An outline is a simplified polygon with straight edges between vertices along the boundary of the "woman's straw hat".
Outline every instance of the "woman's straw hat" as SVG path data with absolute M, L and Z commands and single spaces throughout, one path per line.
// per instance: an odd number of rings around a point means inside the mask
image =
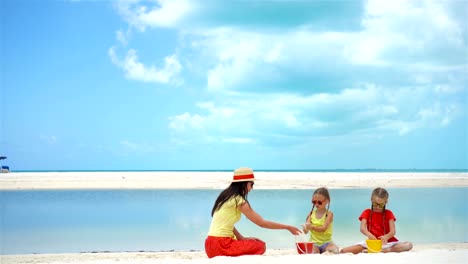
M 255 180 L 253 170 L 250 168 L 244 167 L 242 167 L 235 170 L 234 173 L 232 182 L 240 182 L 249 181 L 253 181 Z

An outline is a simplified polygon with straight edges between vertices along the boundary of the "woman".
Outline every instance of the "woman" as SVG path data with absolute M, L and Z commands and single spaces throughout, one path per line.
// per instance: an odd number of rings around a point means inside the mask
M 286 229 L 294 235 L 300 234 L 302 232 L 296 227 L 270 221 L 264 219 L 252 209 L 247 199 L 247 195 L 253 188 L 255 178 L 252 169 L 243 167 L 235 170 L 232 182 L 228 188 L 221 192 L 214 204 L 211 214 L 212 220 L 207 238 L 205 241 L 205 250 L 208 257 L 223 256 L 260 255 L 264 253 L 266 249 L 265 242 L 257 238 L 245 237 L 234 227 L 235 223 L 238 222 L 243 214 L 252 222 L 261 227 L 271 229 Z

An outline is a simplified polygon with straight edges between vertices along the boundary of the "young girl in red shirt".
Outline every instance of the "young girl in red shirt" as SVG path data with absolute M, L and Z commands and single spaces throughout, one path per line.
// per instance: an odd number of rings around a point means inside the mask
M 377 188 L 373 190 L 371 197 L 371 208 L 363 211 L 359 218 L 360 222 L 360 231 L 369 239 L 382 241 L 382 248 L 381 252 L 402 252 L 411 250 L 413 246 L 411 242 L 401 242 L 394 236 L 396 232 L 395 227 L 395 223 L 396 219 L 391 210 L 386 209 L 386 205 L 388 201 L 389 194 L 384 188 Z M 366 252 L 367 248 L 366 241 L 359 242 L 361 243 L 341 249 L 340 253 L 351 253 L 355 254 L 363 252 Z

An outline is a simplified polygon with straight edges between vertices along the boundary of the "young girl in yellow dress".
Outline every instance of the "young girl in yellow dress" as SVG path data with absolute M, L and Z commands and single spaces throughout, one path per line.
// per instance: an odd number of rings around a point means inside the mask
M 338 247 L 334 244 L 332 240 L 333 226 L 333 212 L 329 210 L 330 200 L 329 190 L 323 187 L 318 189 L 313 193 L 312 200 L 312 209 L 306 218 L 306 222 L 303 226 L 303 231 L 307 234 L 310 230 L 310 241 L 314 243 L 313 253 L 322 253 L 326 251 L 329 252 L 335 253 L 335 254 L 339 252 Z

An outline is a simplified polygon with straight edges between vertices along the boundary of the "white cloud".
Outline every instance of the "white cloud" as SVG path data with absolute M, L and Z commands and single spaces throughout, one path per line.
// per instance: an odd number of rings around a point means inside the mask
M 197 114 L 193 115 L 190 114 L 186 112 L 186 113 L 174 117 L 170 117 L 170 123 L 169 127 L 174 130 L 178 132 L 182 132 L 191 131 L 194 129 L 199 129 L 203 128 L 203 124 L 205 120 L 205 118 Z
M 463 33 L 464 22 L 456 19 L 448 11 L 449 2 L 431 1 L 400 1 L 383 4 L 379 1 L 368 1 L 362 23 L 362 30 L 353 32 L 317 32 L 308 27 L 301 27 L 282 32 L 256 31 L 250 28 L 234 28 L 210 29 L 194 33 L 195 37 L 201 36 L 202 41 L 197 41 L 198 49 L 210 51 L 209 63 L 212 67 L 207 70 L 208 89 L 213 91 L 230 90 L 240 90 L 254 82 L 263 86 L 272 85 L 283 80 L 287 82 L 290 77 L 285 71 L 297 74 L 297 78 L 306 78 L 311 71 L 328 72 L 331 76 L 338 70 L 352 71 L 367 66 L 390 68 L 409 75 L 416 73 L 414 78 L 420 82 L 428 81 L 433 72 L 440 73 L 466 69 L 466 60 L 459 54 L 466 54 L 467 48 Z M 363 80 L 369 76 L 362 76 Z
M 227 91 L 244 90 L 244 87 L 257 85 L 259 89 L 268 90 L 270 86 L 282 81 L 290 82 L 290 73 L 296 74 L 300 78 L 310 75 L 310 71 L 325 66 L 321 71 L 328 67 L 336 71 L 336 66 L 344 63 L 345 44 L 350 38 L 350 34 L 330 32 L 326 33 L 319 33 L 300 29 L 287 32 L 281 32 L 281 34 L 246 31 L 230 28 L 205 32 L 202 37 L 196 41 L 196 49 L 210 51 L 203 59 L 208 60 L 213 67 L 207 69 L 207 88 L 211 91 Z M 295 87 L 286 87 L 293 90 Z
M 148 27 L 176 27 L 182 20 L 192 12 L 194 12 L 194 7 L 189 0 L 162 0 L 150 1 L 128 0 L 126 1 L 118 1 L 117 7 L 119 12 L 127 21 L 131 25 L 143 31 Z
M 186 40 L 197 45 L 180 46 L 180 55 L 191 54 L 186 64 L 196 64 L 192 59 L 196 59 L 197 68 L 205 70 L 207 87 L 210 91 L 241 90 L 255 82 L 263 88 L 281 81 L 286 82 L 291 78 L 285 71 L 295 73 L 297 78 L 306 78 L 311 70 L 318 70 L 332 75 L 334 71 L 344 69 L 349 72 L 354 66 L 375 66 L 393 68 L 410 74 L 416 69 L 415 80 L 421 82 L 431 81 L 430 76 L 421 71 L 422 67 L 431 68 L 440 68 L 450 71 L 453 66 L 451 60 L 457 60 L 462 69 L 467 62 L 455 54 L 466 53 L 466 41 L 464 35 L 464 22 L 451 14 L 451 1 L 392 1 L 384 3 L 372 0 L 365 2 L 361 30 L 345 32 L 315 31 L 313 26 L 303 25 L 285 30 L 265 30 L 253 27 L 227 27 L 220 16 L 220 24 L 203 23 L 203 12 L 209 12 L 210 8 L 203 8 L 202 2 L 184 0 L 143 2 L 139 1 L 123 1 L 118 3 L 118 9 L 129 24 L 143 29 L 147 27 L 171 27 L 184 36 L 189 36 Z M 187 24 L 181 23 L 185 19 L 197 20 Z M 216 8 L 222 7 L 215 4 Z M 189 50 L 183 50 L 189 46 Z
M 263 56 L 266 57 L 262 50 L 268 47 L 263 46 L 262 41 L 255 37 L 253 34 L 248 36 L 240 36 L 229 30 L 218 33 L 214 36 L 210 36 L 208 41 L 203 43 L 206 45 L 203 48 L 211 51 L 216 62 L 216 66 L 208 71 L 207 80 L 207 88 L 210 90 L 215 90 L 233 87 L 235 87 L 240 84 L 244 80 L 245 76 L 256 71 L 258 69 L 257 64 L 257 60 Z M 269 56 L 274 57 L 274 54 Z
M 451 1 L 371 1 L 366 2 L 360 28 L 350 31 L 318 31 L 311 25 L 266 30 L 254 27 L 229 27 L 222 23 L 217 24 L 200 22 L 184 28 L 184 21 L 200 10 L 186 1 L 158 1 L 157 7 L 150 8 L 137 1 L 122 6 L 121 11 L 132 26 L 142 29 L 149 27 L 171 27 L 179 32 L 177 54 L 166 57 L 164 66 L 159 69 L 153 66 L 148 67 L 139 62 L 135 50 L 130 50 L 125 59 L 119 61 L 112 47 L 109 53 L 115 64 L 125 70 L 127 78 L 166 83 L 171 82 L 183 68 L 178 58 L 187 65 L 196 65 L 194 72 L 206 78 L 207 95 L 214 95 L 213 101 L 198 103 L 199 112 L 182 112 L 169 118 L 169 127 L 176 138 L 187 140 L 230 142 L 235 143 L 258 143 L 258 138 L 303 136 L 310 137 L 359 133 L 377 134 L 394 133 L 404 135 L 426 126 L 447 126 L 465 110 L 457 96 L 466 93 L 466 54 L 467 50 L 465 21 L 451 14 Z M 333 88 L 328 88 L 329 84 L 340 83 Z M 196 18 L 203 19 L 203 14 L 196 14 Z
M 346 89 L 337 94 L 329 93 L 316 94 L 307 96 L 300 96 L 289 94 L 260 95 L 256 94 L 244 95 L 232 100 L 217 103 L 199 103 L 200 113 L 194 114 L 186 113 L 171 118 L 169 127 L 179 133 L 175 137 L 182 137 L 186 140 L 202 141 L 208 138 L 211 140 L 216 139 L 223 142 L 229 142 L 246 143 L 241 140 L 237 141 L 232 139 L 249 139 L 247 142 L 264 140 L 271 136 L 280 136 L 285 138 L 298 136 L 317 137 L 332 135 L 351 135 L 357 133 L 363 133 L 375 136 L 394 132 L 400 135 L 405 135 L 416 129 L 429 126 L 440 127 L 448 125 L 452 120 L 460 115 L 460 104 L 424 100 L 435 95 L 435 89 L 430 89 L 410 87 L 402 88 L 391 91 L 371 84 L 364 84 L 359 87 Z
M 436 94 L 456 94 L 463 91 L 464 88 L 462 86 L 458 86 L 445 84 L 439 84 L 441 85 L 436 85 L 434 88 L 434 90 Z
M 124 46 L 126 46 L 128 43 L 128 38 L 129 32 L 125 33 L 122 31 L 120 30 L 116 32 L 116 39 Z
M 160 70 L 154 66 L 146 66 L 138 60 L 137 54 L 136 50 L 130 49 L 127 53 L 126 57 L 122 61 L 118 58 L 115 52 L 115 48 L 111 47 L 109 50 L 109 55 L 113 63 L 123 69 L 125 73 L 127 78 L 147 82 L 163 83 L 176 82 L 176 78 L 177 74 L 181 71 L 182 67 L 175 55 L 168 56 L 164 60 L 164 65 Z
M 442 105 L 440 103 L 436 103 L 428 107 L 422 109 L 418 112 L 418 116 L 424 121 L 432 123 L 436 120 L 435 126 L 446 126 L 450 124 L 454 118 L 460 114 L 460 110 L 458 105 L 454 104 Z
M 449 12 L 450 1 L 388 1 L 384 3 L 377 0 L 368 0 L 365 9 L 365 14 L 362 22 L 363 30 L 356 35 L 355 41 L 351 41 L 347 48 L 347 54 L 352 62 L 359 64 L 380 65 L 387 65 L 402 62 L 409 64 L 423 60 L 426 65 L 445 61 L 444 56 L 440 56 L 441 52 L 452 54 L 466 51 L 466 43 L 463 38 L 464 21 L 458 21 Z
M 152 26 L 156 26 L 169 27 L 174 26 L 178 22 L 187 14 L 191 11 L 190 1 L 186 0 L 159 0 L 158 3 L 160 7 L 158 8 L 154 8 L 145 12 L 147 10 L 140 9 L 139 15 L 139 19 L 142 24 L 147 24 Z

